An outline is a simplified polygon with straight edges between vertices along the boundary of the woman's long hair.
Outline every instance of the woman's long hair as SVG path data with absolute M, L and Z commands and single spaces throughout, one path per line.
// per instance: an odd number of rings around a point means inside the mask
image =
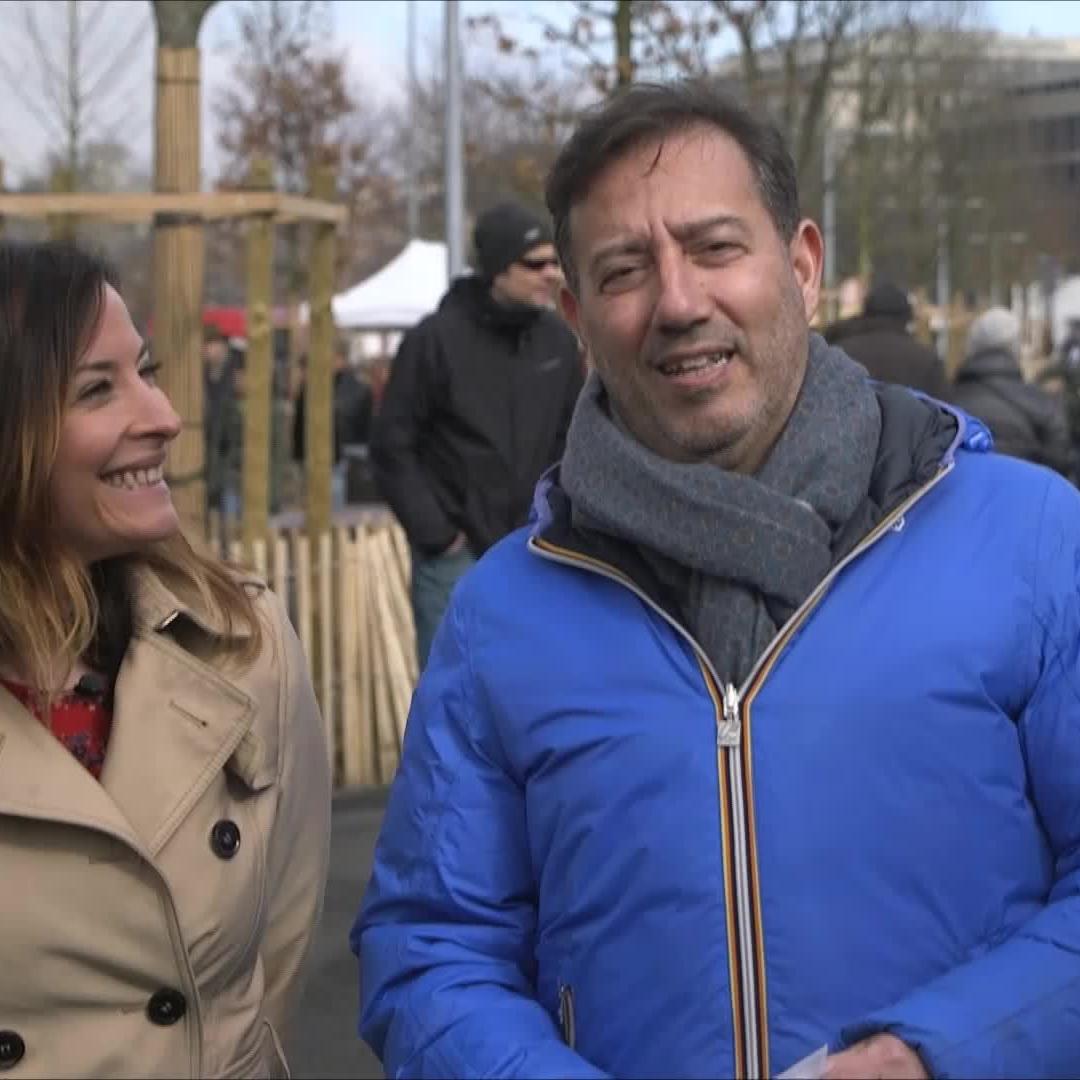
M 250 635 L 237 653 L 240 660 L 253 659 L 262 645 L 260 622 L 252 598 L 225 564 L 197 553 L 182 535 L 151 545 L 137 555 L 121 557 L 87 567 L 59 543 L 51 494 L 51 481 L 71 379 L 78 362 L 93 340 L 102 315 L 106 284 L 115 285 L 115 276 L 104 261 L 74 247 L 55 244 L 0 244 L 0 660 L 32 687 L 51 695 L 59 669 L 81 658 L 113 678 L 131 635 L 131 570 L 146 565 L 182 598 L 200 601 L 224 620 L 229 631 L 244 630 Z

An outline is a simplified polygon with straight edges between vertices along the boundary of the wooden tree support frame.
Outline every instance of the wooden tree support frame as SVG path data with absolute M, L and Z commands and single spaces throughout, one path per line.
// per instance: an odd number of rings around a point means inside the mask
M 270 192 L 232 191 L 185 194 L 163 193 L 44 193 L 22 194 L 0 193 L 0 217 L 29 220 L 43 220 L 65 216 L 84 217 L 119 223 L 154 223 L 160 216 L 183 218 L 185 222 L 204 223 L 261 215 L 270 215 L 276 225 L 307 222 L 341 225 L 347 220 L 347 208 L 328 200 Z

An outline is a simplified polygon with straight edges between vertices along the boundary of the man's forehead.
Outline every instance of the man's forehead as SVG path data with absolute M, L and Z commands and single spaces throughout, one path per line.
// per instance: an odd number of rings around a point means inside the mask
M 570 210 L 572 226 L 580 227 L 587 219 L 590 238 L 595 243 L 616 234 L 643 229 L 642 212 L 674 189 L 679 189 L 676 201 L 684 204 L 676 211 L 663 214 L 670 224 L 690 226 L 705 219 L 738 218 L 747 216 L 747 202 L 761 202 L 746 155 L 735 140 L 720 130 L 695 128 L 635 145 L 610 162 L 596 176 Z

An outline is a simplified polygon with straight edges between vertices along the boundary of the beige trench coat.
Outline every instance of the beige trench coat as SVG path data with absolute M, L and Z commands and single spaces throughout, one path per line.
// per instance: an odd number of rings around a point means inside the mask
M 53 736 L 0 686 L 0 1076 L 23 1077 L 287 1077 L 280 1039 L 321 907 L 328 858 L 330 778 L 324 733 L 300 645 L 278 600 L 259 585 L 257 605 L 267 627 L 264 653 L 245 671 L 221 663 L 221 627 L 204 613 L 178 602 L 158 579 L 143 573 L 137 591 L 135 635 L 117 680 L 113 723 L 100 785 Z

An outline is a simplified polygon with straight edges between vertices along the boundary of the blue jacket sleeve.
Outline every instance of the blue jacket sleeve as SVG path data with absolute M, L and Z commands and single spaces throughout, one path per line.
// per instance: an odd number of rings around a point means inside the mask
M 438 632 L 409 716 L 401 766 L 394 782 L 376 853 L 372 878 L 350 940 L 361 966 L 361 1034 L 379 1056 L 389 1077 L 603 1077 L 563 1042 L 555 1020 L 534 996 L 536 893 L 526 828 L 523 792 L 502 762 L 497 740 L 472 684 L 460 589 Z
M 1053 477 L 1047 491 L 1033 572 L 1034 587 L 1032 640 L 1038 682 L 1017 722 L 1026 762 L 1030 796 L 1042 822 L 1055 862 L 1055 880 L 1044 907 L 1008 939 L 842 1033 L 845 1047 L 875 1032 L 890 1032 L 918 1051 L 932 1077 L 1075 1077 L 1080 1071 L 1080 580 L 1080 496 L 1065 482 Z

